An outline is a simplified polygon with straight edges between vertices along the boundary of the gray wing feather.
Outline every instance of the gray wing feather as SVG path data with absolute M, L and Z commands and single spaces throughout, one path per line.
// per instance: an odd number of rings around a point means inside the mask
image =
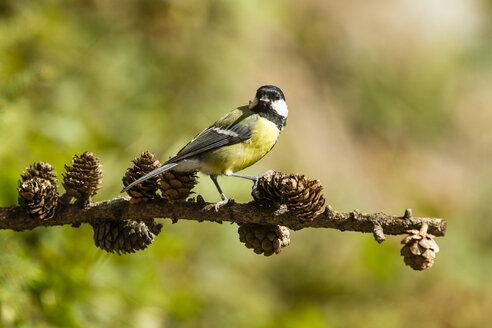
M 201 153 L 224 146 L 235 144 L 248 139 L 251 137 L 251 132 L 250 127 L 256 120 L 252 120 L 249 124 L 239 127 L 236 122 L 222 127 L 216 127 L 212 126 L 202 131 L 177 153 L 177 155 L 168 160 L 166 163 L 170 163 L 201 154 Z

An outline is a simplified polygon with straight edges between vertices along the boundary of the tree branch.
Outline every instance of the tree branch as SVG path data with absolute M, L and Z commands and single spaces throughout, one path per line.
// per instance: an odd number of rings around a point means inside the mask
M 202 197 L 198 196 L 198 201 L 190 201 L 173 204 L 161 199 L 134 204 L 130 203 L 129 197 L 112 199 L 107 201 L 92 203 L 82 208 L 76 205 L 70 205 L 60 204 L 53 219 L 47 220 L 37 220 L 32 218 L 20 207 L 15 206 L 0 208 L 0 229 L 10 229 L 16 231 L 30 230 L 39 226 L 47 226 L 70 225 L 77 226 L 83 223 L 91 223 L 114 220 L 135 219 L 169 218 L 174 221 L 178 219 L 201 221 L 208 221 L 221 223 L 225 221 L 237 223 L 255 223 L 281 225 L 296 230 L 307 228 L 326 228 L 337 229 L 341 231 L 354 231 L 368 233 L 373 233 L 378 243 L 385 240 L 384 234 L 396 235 L 406 234 L 409 229 L 420 229 L 423 223 L 427 223 L 429 233 L 438 236 L 444 236 L 446 232 L 446 220 L 437 218 L 419 218 L 411 217 L 411 213 L 408 209 L 403 216 L 388 215 L 382 212 L 370 214 L 360 213 L 356 210 L 351 212 L 337 212 L 328 207 L 312 221 L 302 221 L 284 208 L 260 207 L 253 202 L 245 204 L 238 204 L 233 202 L 223 207 L 217 212 L 213 211 L 211 204 L 204 202 Z

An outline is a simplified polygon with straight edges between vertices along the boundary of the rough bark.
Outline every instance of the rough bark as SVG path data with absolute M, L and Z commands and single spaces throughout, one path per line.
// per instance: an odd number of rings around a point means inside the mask
M 384 234 L 394 235 L 405 234 L 411 229 L 419 229 L 423 223 L 428 223 L 428 233 L 438 236 L 444 236 L 446 232 L 446 220 L 437 218 L 424 218 L 412 217 L 409 209 L 401 216 L 389 215 L 382 212 L 369 214 L 365 213 L 360 213 L 356 210 L 351 212 L 337 212 L 328 207 L 312 221 L 302 221 L 283 208 L 260 207 L 254 203 L 240 204 L 234 203 L 226 205 L 216 213 L 210 203 L 204 203 L 199 195 L 198 201 L 190 201 L 173 204 L 161 199 L 135 204 L 130 203 L 129 198 L 116 198 L 111 200 L 93 203 L 81 208 L 76 205 L 59 205 L 54 218 L 49 220 L 37 220 L 32 218 L 21 208 L 16 206 L 0 208 L 0 229 L 10 229 L 16 231 L 30 230 L 39 226 L 48 226 L 69 225 L 78 226 L 83 223 L 93 223 L 99 221 L 133 219 L 169 218 L 175 221 L 179 219 L 201 221 L 221 222 L 274 224 L 285 226 L 294 230 L 306 228 L 326 228 L 337 229 L 341 231 L 354 231 L 368 233 L 372 233 L 379 243 L 385 240 Z

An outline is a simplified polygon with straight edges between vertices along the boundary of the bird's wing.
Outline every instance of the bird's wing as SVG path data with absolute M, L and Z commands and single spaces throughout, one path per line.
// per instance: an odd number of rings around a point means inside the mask
M 202 153 L 221 147 L 238 143 L 248 139 L 251 137 L 251 125 L 257 120 L 257 116 L 244 111 L 244 108 L 240 108 L 224 116 L 211 126 L 201 132 L 196 136 L 173 157 L 169 159 L 166 163 L 172 163 L 183 159 L 202 154 Z

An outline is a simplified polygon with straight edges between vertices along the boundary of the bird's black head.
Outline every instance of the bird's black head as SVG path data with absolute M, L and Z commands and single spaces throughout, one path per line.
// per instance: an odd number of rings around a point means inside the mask
M 250 109 L 255 112 L 264 117 L 275 123 L 280 130 L 285 126 L 288 113 L 287 105 L 285 99 L 283 92 L 277 87 L 272 85 L 266 85 L 261 87 L 257 90 L 255 98 L 250 104 Z
M 256 98 L 261 101 L 261 100 L 273 102 L 274 101 L 280 100 L 284 100 L 285 102 L 285 98 L 283 93 L 278 87 L 271 85 L 266 85 L 259 88 L 256 93 Z

